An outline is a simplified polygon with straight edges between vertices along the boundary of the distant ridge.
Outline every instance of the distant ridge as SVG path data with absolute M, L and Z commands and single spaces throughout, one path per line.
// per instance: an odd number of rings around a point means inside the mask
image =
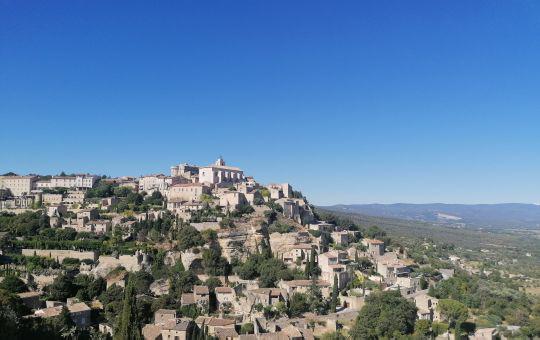
M 422 204 L 395 203 L 397 204 L 359 204 L 326 206 L 321 208 L 329 210 L 352 213 L 358 213 L 376 217 L 384 217 L 427 222 L 439 224 L 466 227 L 497 229 L 540 229 L 540 205 L 517 203 L 485 204 L 442 204 L 444 203 Z

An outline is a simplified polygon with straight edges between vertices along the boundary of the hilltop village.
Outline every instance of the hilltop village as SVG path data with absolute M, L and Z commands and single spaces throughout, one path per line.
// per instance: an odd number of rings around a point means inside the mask
M 437 298 L 437 291 L 460 270 L 459 257 L 439 258 L 437 267 L 415 261 L 408 254 L 408 249 L 393 244 L 383 230 L 373 226 L 363 226 L 318 213 L 305 197 L 288 183 L 262 184 L 239 168 L 230 166 L 221 158 L 207 166 L 181 164 L 170 167 L 170 175 L 158 174 L 115 178 L 86 174 L 48 176 L 7 174 L 0 177 L 0 241 L 2 266 L 0 275 L 1 331 L 6 338 L 67 338 L 168 340 L 173 339 L 326 339 L 398 337 L 407 334 L 423 338 L 454 338 L 456 333 L 469 332 L 473 339 L 491 339 L 501 335 L 496 327 L 466 331 L 465 323 L 470 319 L 468 308 L 455 300 Z M 375 313 L 379 321 L 373 326 L 370 319 Z

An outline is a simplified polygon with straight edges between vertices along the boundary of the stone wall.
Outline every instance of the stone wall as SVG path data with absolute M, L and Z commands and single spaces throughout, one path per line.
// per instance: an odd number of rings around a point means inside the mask
M 95 252 L 91 251 L 64 250 L 46 249 L 22 249 L 22 255 L 27 256 L 35 256 L 46 257 L 56 259 L 61 262 L 66 258 L 75 258 L 80 260 L 89 259 L 93 261 L 97 260 L 97 256 Z

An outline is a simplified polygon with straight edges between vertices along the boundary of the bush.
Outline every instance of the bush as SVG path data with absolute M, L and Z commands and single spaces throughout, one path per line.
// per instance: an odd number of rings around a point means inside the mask
M 282 234 L 291 232 L 295 229 L 291 226 L 283 223 L 277 222 L 276 222 L 269 226 L 268 231 L 270 233 L 278 232 L 278 233 Z
M 19 293 L 28 291 L 28 288 L 24 282 L 18 277 L 14 275 L 7 275 L 1 283 L 0 281 L 0 288 L 12 293 Z
M 253 323 L 248 323 L 250 322 L 242 324 L 242 325 L 240 329 L 240 334 L 253 334 L 254 332 L 254 327 Z

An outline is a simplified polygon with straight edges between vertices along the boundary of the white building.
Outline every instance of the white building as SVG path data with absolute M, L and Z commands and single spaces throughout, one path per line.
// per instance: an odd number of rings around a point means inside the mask
M 42 188 L 92 188 L 96 182 L 99 177 L 94 175 L 84 174 L 83 175 L 67 176 L 53 176 L 50 180 L 48 186 L 46 181 L 39 181 L 38 185 Z
M 232 184 L 244 181 L 244 175 L 242 170 L 236 167 L 226 166 L 224 161 L 221 157 L 212 165 L 200 168 L 199 173 L 199 182 L 204 183 L 213 184 Z
M 9 189 L 9 190 L 13 196 L 21 196 L 24 194 L 30 194 L 34 187 L 34 183 L 38 180 L 36 176 L 0 176 L 0 189 Z
M 158 191 L 164 194 L 172 183 L 172 178 L 166 176 L 162 174 L 156 174 L 154 175 L 150 175 L 142 176 L 139 180 L 139 192 L 145 191 L 149 194 L 155 191 Z

